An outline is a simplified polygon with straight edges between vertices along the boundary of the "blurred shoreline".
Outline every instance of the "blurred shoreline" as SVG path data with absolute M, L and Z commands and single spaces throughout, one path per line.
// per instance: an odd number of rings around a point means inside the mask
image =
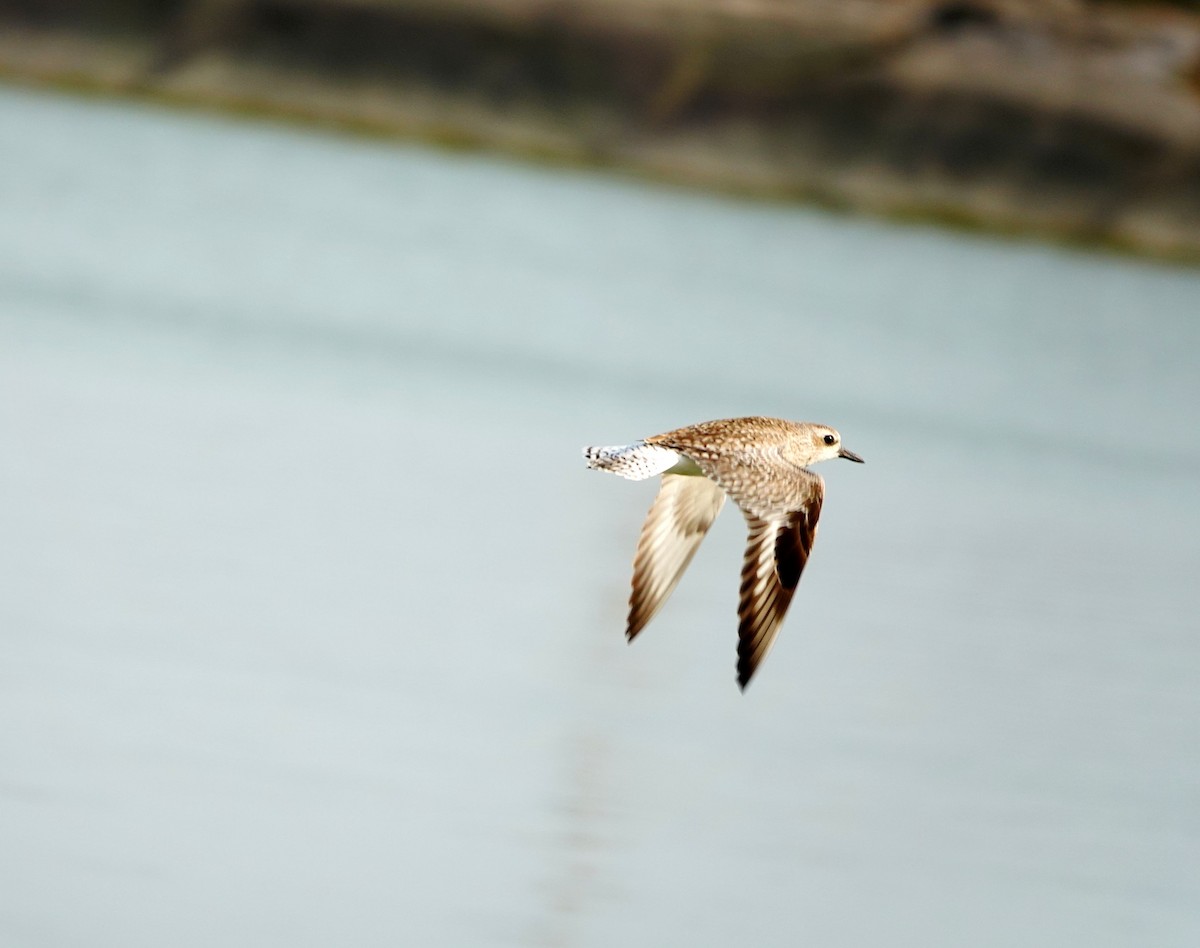
M 1179 4 L 1101 4 L 1063 0 L 931 3 L 926 0 L 602 0 L 194 0 L 96 5 L 77 0 L 0 3 L 0 79 L 162 100 L 326 123 L 373 134 L 407 136 L 451 146 L 494 149 L 556 162 L 609 166 L 677 183 L 772 198 L 801 199 L 862 211 L 1101 245 L 1167 258 L 1200 262 L 1200 15 Z

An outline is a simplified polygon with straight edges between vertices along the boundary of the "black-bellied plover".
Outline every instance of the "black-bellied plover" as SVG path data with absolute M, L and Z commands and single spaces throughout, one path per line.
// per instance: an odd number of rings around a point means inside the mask
M 662 473 L 662 484 L 643 525 L 636 551 L 626 635 L 631 641 L 659 610 L 674 589 L 728 495 L 742 511 L 750 528 L 740 586 L 737 674 L 743 690 L 772 645 L 814 544 L 824 495 L 824 482 L 808 465 L 838 457 L 861 463 L 863 459 L 842 446 L 839 432 L 825 425 L 761 417 L 742 417 L 687 426 L 623 446 L 584 448 L 587 466 L 638 481 Z

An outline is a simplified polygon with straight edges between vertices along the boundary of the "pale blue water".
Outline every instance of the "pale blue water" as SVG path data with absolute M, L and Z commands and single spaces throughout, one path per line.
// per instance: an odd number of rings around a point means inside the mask
M 1137 262 L 753 204 L 493 160 L 8 89 L 0 95 L 0 943 L 7 946 L 446 945 L 1190 946 L 1200 942 L 1200 274 Z M 667 608 L 632 648 L 621 637 L 632 544 L 654 488 L 584 471 L 580 445 L 622 442 L 696 420 L 754 412 L 831 422 L 868 464 L 824 464 L 828 490 L 820 540 L 779 643 L 745 696 L 734 685 L 735 610 L 743 526 L 727 509 Z

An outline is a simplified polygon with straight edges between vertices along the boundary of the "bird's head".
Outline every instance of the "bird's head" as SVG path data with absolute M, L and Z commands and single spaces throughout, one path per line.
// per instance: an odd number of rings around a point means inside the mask
M 844 458 L 859 463 L 864 463 L 863 458 L 842 446 L 840 433 L 836 429 L 822 425 L 813 425 L 811 433 L 814 454 L 817 461 L 827 460 L 835 458 Z

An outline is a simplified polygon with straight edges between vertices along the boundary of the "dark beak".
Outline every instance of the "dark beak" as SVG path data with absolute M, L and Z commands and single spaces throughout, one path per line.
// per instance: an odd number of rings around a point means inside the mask
M 858 463 L 865 463 L 862 457 L 847 449 L 843 448 L 838 452 L 838 456 Z

